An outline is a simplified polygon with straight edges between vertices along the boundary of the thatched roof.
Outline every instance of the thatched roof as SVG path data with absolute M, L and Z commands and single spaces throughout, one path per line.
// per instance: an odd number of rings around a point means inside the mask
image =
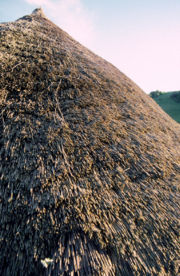
M 51 22 L 39 11 L 11 23 L 0 24 L 0 183 L 0 275 L 6 276 L 67 275 L 177 275 L 180 252 L 179 236 L 180 168 L 180 126 L 161 110 L 155 102 L 114 66 L 92 53 Z

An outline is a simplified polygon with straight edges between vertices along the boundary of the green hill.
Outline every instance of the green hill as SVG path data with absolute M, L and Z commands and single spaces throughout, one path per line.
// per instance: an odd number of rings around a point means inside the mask
M 166 92 L 156 91 L 154 91 L 150 93 L 150 95 L 156 102 L 157 103 L 161 106 L 164 111 L 170 115 L 173 119 L 179 123 L 180 123 L 180 91 Z

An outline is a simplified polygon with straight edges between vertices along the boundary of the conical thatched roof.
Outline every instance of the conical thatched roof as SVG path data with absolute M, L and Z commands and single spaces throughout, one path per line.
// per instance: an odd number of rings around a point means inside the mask
M 129 79 L 116 68 L 81 45 L 47 19 L 39 10 L 30 15 L 22 18 L 13 23 L 0 24 L 0 205 L 0 275 L 6 276 L 73 275 L 85 276 L 90 275 L 177 275 L 180 256 L 179 231 L 179 222 L 180 138 L 180 126 L 161 110 L 150 97 L 145 94 Z

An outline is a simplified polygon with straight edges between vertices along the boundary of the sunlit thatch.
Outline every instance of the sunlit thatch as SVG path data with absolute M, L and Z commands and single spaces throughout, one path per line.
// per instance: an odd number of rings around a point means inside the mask
M 116 275 L 178 275 L 178 259 L 180 255 L 179 234 L 179 185 L 180 127 L 131 81 L 115 67 L 86 49 L 47 19 L 38 11 L 13 23 L 0 24 L 0 205 L 1 218 L 0 225 L 0 275 L 6 276 L 73 275 L 101 275 L 105 276 Z

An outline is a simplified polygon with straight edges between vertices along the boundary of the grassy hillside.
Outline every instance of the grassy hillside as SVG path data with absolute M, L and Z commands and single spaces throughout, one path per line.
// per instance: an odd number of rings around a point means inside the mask
M 180 91 L 171 92 L 167 92 L 153 91 L 155 92 L 151 92 L 150 95 L 162 108 L 165 112 L 166 112 L 175 120 L 179 123 L 180 123 Z

